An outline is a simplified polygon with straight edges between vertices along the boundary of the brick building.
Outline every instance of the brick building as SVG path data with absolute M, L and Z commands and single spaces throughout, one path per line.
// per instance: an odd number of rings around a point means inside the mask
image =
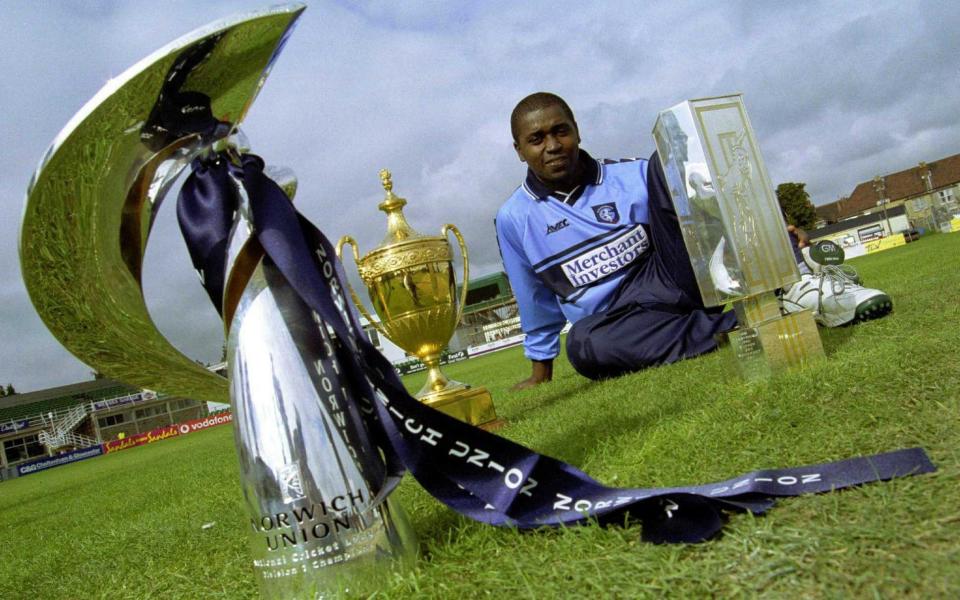
M 867 215 L 883 215 L 900 206 L 911 226 L 931 230 L 949 230 L 951 218 L 960 214 L 960 153 L 929 163 L 921 162 L 916 166 L 859 183 L 848 197 L 817 207 L 816 211 L 821 220 L 829 224 Z

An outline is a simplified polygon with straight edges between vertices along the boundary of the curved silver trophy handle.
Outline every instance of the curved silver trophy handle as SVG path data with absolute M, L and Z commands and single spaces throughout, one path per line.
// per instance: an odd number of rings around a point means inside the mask
M 29 184 L 20 239 L 20 259 L 27 291 L 43 321 L 58 340 L 82 361 L 110 377 L 136 385 L 199 400 L 227 402 L 227 382 L 180 353 L 164 338 L 150 318 L 141 289 L 141 269 L 151 226 L 166 193 L 191 160 L 234 132 L 256 97 L 304 5 L 286 5 L 224 20 L 201 28 L 163 47 L 109 82 L 74 117 L 54 140 Z
M 182 169 L 196 156 L 221 152 L 238 164 L 244 143 L 241 135 L 231 138 L 254 100 L 303 5 L 271 9 L 206 27 L 155 53 L 110 83 L 80 112 L 55 141 L 30 185 L 21 238 L 21 258 L 26 285 L 36 308 L 52 332 L 74 355 L 107 375 L 137 385 L 199 400 L 226 401 L 228 381 L 197 365 L 174 349 L 150 320 L 140 286 L 144 251 L 159 205 Z M 414 557 L 417 544 L 394 498 L 382 495 L 386 468 L 358 413 L 345 408 L 364 402 L 339 375 L 338 341 L 300 299 L 273 264 L 264 260 L 250 221 L 249 199 L 240 181 L 218 181 L 220 198 L 235 192 L 239 201 L 227 249 L 223 304 L 236 444 L 240 461 L 241 482 L 249 514 L 253 569 L 264 598 L 319 597 L 374 590 L 392 570 L 387 565 Z M 297 183 L 291 172 L 267 170 L 291 198 Z

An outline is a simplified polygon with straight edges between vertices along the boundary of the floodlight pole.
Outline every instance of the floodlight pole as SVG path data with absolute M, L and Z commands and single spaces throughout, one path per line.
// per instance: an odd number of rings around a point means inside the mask
M 918 166 L 921 172 L 920 177 L 924 183 L 925 190 L 928 195 L 931 209 L 931 217 L 936 230 L 940 230 L 941 225 L 940 220 L 939 199 L 934 192 L 932 181 L 932 172 L 926 162 L 921 161 Z
M 876 175 L 873 180 L 874 188 L 878 196 L 878 200 L 877 204 L 881 207 L 887 227 L 886 229 L 889 234 L 893 234 L 892 229 L 886 209 L 886 205 L 889 201 L 889 199 L 884 197 L 885 187 L 885 178 L 878 175 Z

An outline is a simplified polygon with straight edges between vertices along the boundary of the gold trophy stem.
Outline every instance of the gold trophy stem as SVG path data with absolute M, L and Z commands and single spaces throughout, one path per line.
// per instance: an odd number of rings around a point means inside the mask
M 440 353 L 417 356 L 427 368 L 427 380 L 416 396 L 424 404 L 463 421 L 487 430 L 497 430 L 507 422 L 503 419 L 498 418 L 489 391 L 483 386 L 475 387 L 447 378 L 439 368 Z
M 427 402 L 432 396 L 436 396 L 455 389 L 463 389 L 467 386 L 458 382 L 452 381 L 443 374 L 439 367 L 440 359 L 440 353 L 434 353 L 420 358 L 427 370 L 427 379 L 424 385 L 417 394 L 417 397 Z

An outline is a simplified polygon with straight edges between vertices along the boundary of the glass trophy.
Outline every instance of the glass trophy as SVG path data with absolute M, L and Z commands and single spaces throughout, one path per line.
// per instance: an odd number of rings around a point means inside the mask
M 741 94 L 686 101 L 660 113 L 653 131 L 660 160 L 705 307 L 733 304 L 740 326 L 728 335 L 740 370 L 747 380 L 762 379 L 782 370 L 804 365 L 824 355 L 814 318 L 809 310 L 783 315 L 776 291 L 801 279 L 786 226 L 743 104 Z

